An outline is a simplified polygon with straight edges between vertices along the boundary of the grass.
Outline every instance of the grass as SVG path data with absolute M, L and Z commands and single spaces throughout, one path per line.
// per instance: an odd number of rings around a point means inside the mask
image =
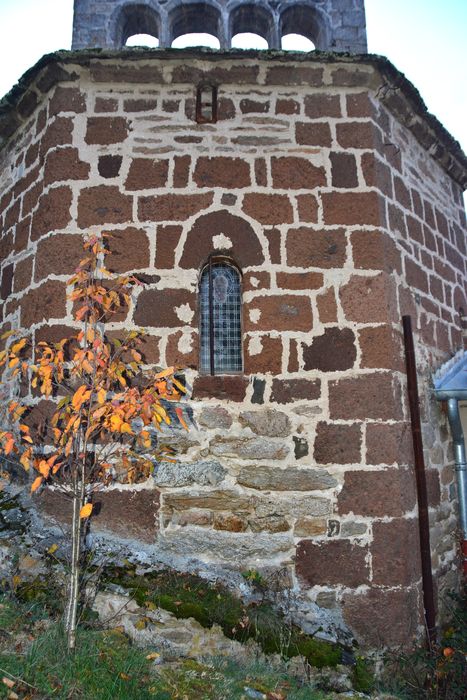
M 152 658 L 147 658 L 149 650 L 135 648 L 123 633 L 117 630 L 103 631 L 81 627 L 78 634 L 77 651 L 72 654 L 67 653 L 65 641 L 59 622 L 51 617 L 43 605 L 35 603 L 20 603 L 9 595 L 0 597 L 0 676 L 14 683 L 12 689 L 0 681 L 0 698 L 7 698 L 12 691 L 23 700 L 75 699 L 92 700 L 194 700 L 240 700 L 247 697 L 245 689 L 259 691 L 268 697 L 279 700 L 324 700 L 326 696 L 302 685 L 284 670 L 274 670 L 262 663 L 240 664 L 236 661 L 215 660 L 204 663 L 187 660 L 183 662 L 154 668 Z

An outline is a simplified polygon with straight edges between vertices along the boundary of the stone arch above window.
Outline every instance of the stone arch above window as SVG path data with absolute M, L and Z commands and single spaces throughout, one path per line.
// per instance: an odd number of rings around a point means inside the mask
M 200 275 L 199 292 L 200 339 L 199 366 L 201 373 L 213 375 L 224 374 L 241 373 L 243 368 L 242 345 L 242 305 L 241 272 L 230 257 L 211 254 Z
M 196 33 L 209 34 L 215 37 L 222 43 L 223 38 L 222 21 L 221 14 L 218 8 L 212 4 L 207 2 L 192 2 L 188 1 L 174 7 L 169 13 L 169 25 L 170 45 L 178 37 L 183 35 Z
M 138 3 L 129 3 L 123 5 L 119 10 L 114 21 L 113 34 L 114 44 L 118 47 L 123 47 L 129 37 L 136 35 L 145 34 L 160 39 L 160 17 L 156 10 L 146 4 Z
M 308 3 L 297 2 L 285 8 L 281 14 L 280 19 L 280 37 L 290 34 L 297 34 L 303 36 L 311 41 L 317 49 L 326 49 L 329 45 L 329 34 L 328 21 L 326 15 L 320 11 L 317 7 Z
M 244 219 L 223 210 L 213 212 L 200 216 L 195 222 L 187 236 L 180 262 L 180 266 L 185 269 L 200 269 L 213 251 L 219 254 L 231 256 L 242 269 L 263 264 L 265 260 L 262 246 L 252 226 Z

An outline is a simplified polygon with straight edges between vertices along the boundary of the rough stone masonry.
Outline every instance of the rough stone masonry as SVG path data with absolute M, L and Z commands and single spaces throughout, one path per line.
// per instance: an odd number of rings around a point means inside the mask
M 446 421 L 430 394 L 430 373 L 462 345 L 466 253 L 462 191 L 467 182 L 467 161 L 456 143 L 426 110 L 415 90 L 387 61 L 378 57 L 245 52 L 171 51 L 83 52 L 45 56 L 1 105 L 0 132 L 2 138 L 0 187 L 2 331 L 17 326 L 32 334 L 34 342 L 60 340 L 73 326 L 71 302 L 66 299 L 66 282 L 80 257 L 84 232 L 112 232 L 107 266 L 113 273 L 136 272 L 145 283 L 109 329 L 116 335 L 141 326 L 147 334 L 144 349 L 147 365 L 182 365 L 192 390 L 193 429 L 172 435 L 178 463 L 162 465 L 155 477 L 137 485 L 119 484 L 100 496 L 101 509 L 93 528 L 108 540 L 118 538 L 184 568 L 228 573 L 255 569 L 268 578 L 280 572 L 281 585 L 295 597 L 303 626 L 313 631 L 320 625 L 335 636 L 352 634 L 364 646 L 396 645 L 420 633 L 422 624 L 417 509 L 401 335 L 401 315 L 410 314 L 415 324 L 429 490 L 433 567 L 439 591 L 456 585 L 456 495 Z M 218 244 L 242 271 L 243 373 L 209 377 L 199 373 L 198 282 L 201 270 Z M 200 83 L 217 86 L 217 122 L 198 124 L 195 119 L 195 97 Z M 48 521 L 64 517 L 65 507 L 48 492 L 36 501 Z M 51 408 L 29 395 L 37 413 Z

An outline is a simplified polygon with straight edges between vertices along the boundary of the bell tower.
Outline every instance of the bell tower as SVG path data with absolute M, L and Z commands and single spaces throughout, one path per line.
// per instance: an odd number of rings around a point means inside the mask
M 291 33 L 300 34 L 311 40 L 318 50 L 357 53 L 365 53 L 367 49 L 364 0 L 237 0 L 211 0 L 204 2 L 192 0 L 95 0 L 75 0 L 72 49 L 97 47 L 115 49 L 122 48 L 130 36 L 142 33 L 152 35 L 158 39 L 161 48 L 168 48 L 177 37 L 187 33 L 209 32 L 218 38 L 221 49 L 230 49 L 232 37 L 241 32 L 253 32 L 262 36 L 268 43 L 269 49 L 280 49 L 282 36 Z

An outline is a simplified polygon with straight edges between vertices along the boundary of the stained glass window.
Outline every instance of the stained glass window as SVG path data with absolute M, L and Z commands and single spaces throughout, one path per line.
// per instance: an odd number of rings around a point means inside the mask
M 200 368 L 202 372 L 214 374 L 234 373 L 242 371 L 242 340 L 241 317 L 241 281 L 239 271 L 229 262 L 212 260 L 203 270 L 200 282 Z

